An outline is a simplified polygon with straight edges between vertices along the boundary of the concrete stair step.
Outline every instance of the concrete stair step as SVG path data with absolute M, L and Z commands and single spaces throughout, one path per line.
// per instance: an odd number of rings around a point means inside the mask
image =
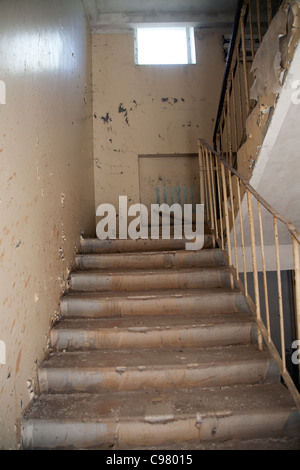
M 118 270 L 95 271 L 78 271 L 71 273 L 70 278 L 68 282 L 70 291 L 91 292 L 96 291 L 100 292 L 115 291 L 122 291 L 168 289 L 185 289 L 225 287 L 230 287 L 230 273 L 228 268 L 224 267 L 207 267 L 205 268 L 185 268 L 177 269 L 173 268 L 157 269 L 150 270 L 144 269 L 122 271 Z
M 191 241 L 185 238 L 179 239 L 169 238 L 171 239 L 141 239 L 133 240 L 131 239 L 101 240 L 97 238 L 81 238 L 80 253 L 115 253 L 122 252 L 120 253 L 136 252 L 143 251 L 141 252 L 151 251 L 186 250 L 186 243 L 191 243 Z M 212 248 L 212 236 L 206 234 L 204 237 L 204 244 L 203 248 Z
M 243 296 L 240 291 L 223 288 L 213 288 L 209 289 L 181 289 L 132 292 L 122 292 L 70 293 L 62 297 L 60 307 L 61 315 L 65 317 L 119 317 L 129 315 L 152 315 L 203 314 L 214 314 L 240 312 L 248 312 L 248 306 Z
M 229 385 L 251 383 L 278 382 L 279 374 L 268 351 L 257 351 L 254 345 L 232 345 L 212 348 L 175 348 L 143 350 L 99 350 L 75 352 L 57 352 L 51 355 L 39 369 L 39 385 L 42 393 L 60 393 L 83 392 L 97 393 L 103 391 L 124 391 L 146 389 L 158 389 L 220 386 Z
M 198 251 L 187 251 L 183 250 L 173 251 L 126 253 L 85 254 L 78 254 L 76 257 L 76 267 L 81 270 L 96 269 L 137 269 L 141 268 L 145 269 L 166 268 L 177 268 L 209 266 L 226 266 L 226 261 L 222 250 L 218 249 L 203 249 Z
M 164 449 L 173 448 L 182 449 L 184 444 L 188 450 L 196 445 L 215 443 L 237 439 L 254 439 L 271 437 L 298 436 L 300 431 L 299 416 L 289 393 L 284 386 L 277 384 L 242 385 L 227 387 L 192 389 L 151 390 L 132 392 L 111 392 L 100 394 L 71 394 L 41 395 L 24 417 L 22 429 L 23 449 L 110 449 L 108 450 L 147 448 L 154 446 L 164 446 Z
M 253 318 L 247 314 L 239 314 L 235 313 L 221 316 L 206 316 L 200 317 L 196 315 L 188 316 L 168 316 L 156 317 L 154 322 L 152 316 L 146 316 L 117 318 L 89 319 L 84 318 L 74 319 L 65 319 L 54 326 L 51 331 L 51 345 L 56 350 L 65 350 L 72 351 L 79 350 L 137 348 L 162 348 L 167 346 L 194 347 L 204 347 L 245 343 L 250 342 L 255 335 L 256 329 Z

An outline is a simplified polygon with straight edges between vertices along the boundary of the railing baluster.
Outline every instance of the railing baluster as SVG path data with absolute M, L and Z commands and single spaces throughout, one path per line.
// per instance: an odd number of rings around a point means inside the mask
M 262 41 L 261 24 L 260 6 L 260 0 L 257 0 L 256 4 L 257 12 L 257 23 L 258 29 L 259 45 L 261 45 Z
M 270 26 L 272 19 L 272 2 L 271 0 L 267 0 L 268 17 L 268 26 Z
M 245 98 L 246 96 L 246 106 L 247 116 L 248 116 L 250 109 L 250 105 L 249 84 L 248 80 L 247 59 L 246 51 L 245 30 L 245 19 L 246 9 L 244 5 L 242 15 L 240 21 L 240 23 L 242 42 L 243 66 L 244 72 Z
M 278 231 L 277 220 L 276 216 L 273 216 L 274 231 L 275 241 L 276 263 L 277 269 L 277 274 L 278 296 L 279 311 L 280 325 L 281 351 L 283 367 L 283 371 L 286 372 L 286 365 L 285 348 L 284 325 L 283 314 L 282 291 L 281 275 L 280 268 L 280 257 L 279 248 Z
M 295 287 L 295 300 L 296 320 L 296 324 L 298 339 L 300 339 L 300 272 L 299 251 L 299 245 L 297 241 L 294 236 L 292 236 L 293 252 L 294 265 Z
M 238 71 L 237 69 L 238 75 L 238 90 L 239 104 L 240 124 L 241 129 L 241 133 L 239 141 L 239 144 L 242 138 L 243 132 L 243 124 L 244 120 L 243 115 L 243 105 L 242 98 L 241 79 L 240 61 L 239 54 L 239 47 L 238 45 L 237 54 L 237 65 Z
M 217 241 L 218 239 L 218 231 L 217 214 L 216 209 L 217 203 L 216 205 L 215 185 L 215 177 L 213 161 L 213 156 L 211 152 L 210 151 L 209 156 L 210 169 L 211 179 L 212 194 L 213 210 L 214 221 L 215 237 Z
M 251 0 L 248 0 L 249 19 L 250 33 L 251 41 L 251 45 L 252 61 L 254 58 L 255 53 L 254 50 L 254 43 L 253 28 L 252 15 Z
M 241 238 L 242 252 L 243 263 L 244 277 L 244 281 L 245 295 L 248 296 L 248 290 L 247 273 L 246 264 L 245 247 L 244 234 L 243 221 L 243 217 L 241 200 L 240 183 L 239 179 L 237 179 L 237 186 L 238 204 L 238 208 L 240 219 Z
M 206 158 L 207 179 L 208 193 L 209 200 L 210 218 L 209 217 L 210 223 L 210 228 L 212 231 L 213 243 L 213 247 L 215 247 L 215 242 L 214 223 L 213 206 L 212 197 L 211 182 L 210 169 L 208 153 L 208 149 L 207 148 L 205 152 Z
M 225 114 L 226 118 L 224 122 L 224 133 L 226 128 L 226 154 L 225 152 L 227 162 L 229 162 L 229 145 L 230 147 L 229 138 L 229 133 L 228 129 L 229 125 L 228 112 L 228 107 L 226 106 L 227 113 Z M 227 100 L 226 103 L 227 105 Z
M 296 332 L 296 336 L 299 341 L 300 339 L 300 273 L 299 250 L 299 245 L 295 237 L 292 235 L 293 254 L 294 268 L 294 279 L 295 287 L 294 285 L 295 301 L 295 316 Z M 298 366 L 299 382 L 300 384 L 300 363 Z
M 237 244 L 236 229 L 235 215 L 234 206 L 233 191 L 232 186 L 232 182 L 231 178 L 232 178 L 230 170 L 228 170 L 229 185 L 230 201 L 231 205 L 232 221 L 233 234 L 234 246 L 235 255 L 236 271 L 236 278 L 239 279 L 238 260 Z
M 254 289 L 255 299 L 256 319 L 261 320 L 260 302 L 259 289 L 258 275 L 257 264 L 256 250 L 255 235 L 254 225 L 253 208 L 251 195 L 250 191 L 246 188 L 248 207 L 248 212 L 250 228 L 251 248 L 252 255 L 253 277 Z M 262 337 L 261 333 L 258 328 L 257 332 L 258 338 L 258 346 L 259 350 L 263 350 L 262 341 Z
M 228 206 L 228 200 L 227 195 L 226 180 L 225 167 L 221 163 L 221 173 L 223 192 L 224 213 L 225 219 L 225 223 L 226 237 L 227 247 L 228 261 L 230 268 L 232 265 L 232 257 L 231 248 L 230 229 L 229 219 Z M 233 277 L 231 273 L 230 277 L 231 283 L 231 287 L 233 290 L 234 284 Z
M 241 66 L 240 55 L 239 57 L 240 52 L 238 50 L 238 71 L 239 93 L 239 99 L 241 123 L 241 128 L 243 128 L 244 117 L 243 116 L 243 108 L 242 91 L 242 87 L 241 70 Z M 243 132 L 243 129 L 240 131 Z
M 201 204 L 205 204 L 205 191 L 204 174 L 204 170 L 203 153 L 203 149 L 200 141 L 199 139 L 198 146 L 199 165 L 200 173 L 200 202 Z
M 209 205 L 208 188 L 207 179 L 207 175 L 206 156 L 205 158 L 206 153 L 206 149 L 204 147 L 203 149 L 203 165 L 204 183 L 204 188 L 205 206 L 205 216 L 208 222 L 209 220 Z
M 261 246 L 262 266 L 263 270 L 264 290 L 265 300 L 266 318 L 268 337 L 268 342 L 272 341 L 271 340 L 270 318 L 269 313 L 269 308 L 268 291 L 267 282 L 266 267 L 265 260 L 264 243 L 263 230 L 262 221 L 261 210 L 261 206 L 259 201 L 257 201 L 258 211 L 259 222 L 260 236 Z
M 225 103 L 224 106 L 222 114 L 223 122 L 222 120 L 221 135 L 221 152 L 224 157 L 225 159 L 226 157 L 226 147 L 225 143 L 226 137 L 225 133 L 226 127 L 225 121 L 226 123 L 225 114 Z
M 231 127 L 232 129 L 231 122 L 231 111 L 230 100 L 230 96 L 229 87 L 227 90 L 227 119 L 228 143 L 228 160 L 231 167 L 233 165 L 232 158 L 232 142 Z
M 220 216 L 220 222 L 221 242 L 221 247 L 223 251 L 224 249 L 224 243 L 223 224 L 223 217 L 222 204 L 221 193 L 220 184 L 219 167 L 219 163 L 217 158 L 215 155 L 216 167 L 217 182 L 218 196 L 218 200 Z
M 235 91 L 236 91 L 235 87 L 235 83 L 234 78 L 235 80 L 233 69 L 232 71 L 232 95 L 233 113 L 234 128 L 235 136 L 235 152 L 237 155 L 238 147 L 238 132 L 237 121 L 236 104 Z

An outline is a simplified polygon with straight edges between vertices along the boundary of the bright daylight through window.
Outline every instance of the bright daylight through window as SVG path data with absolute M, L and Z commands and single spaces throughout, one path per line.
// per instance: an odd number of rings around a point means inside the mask
M 196 64 L 196 59 L 194 33 L 194 28 L 188 27 L 148 27 L 146 28 L 137 28 L 135 31 L 135 63 L 140 65 L 155 64 Z

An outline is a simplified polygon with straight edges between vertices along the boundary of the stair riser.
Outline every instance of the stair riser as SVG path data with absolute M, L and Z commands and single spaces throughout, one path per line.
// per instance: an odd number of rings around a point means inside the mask
M 88 317 L 92 318 L 101 317 L 119 317 L 129 315 L 170 315 L 181 314 L 185 315 L 192 314 L 212 314 L 248 311 L 248 307 L 242 295 L 232 292 L 221 292 L 213 296 L 210 292 L 191 295 L 183 296 L 159 297 L 150 296 L 115 298 L 89 298 L 71 297 L 63 298 L 61 302 L 61 314 L 66 317 Z
M 188 251 L 169 252 L 159 253 L 149 253 L 111 254 L 107 254 L 103 255 L 99 254 L 89 255 L 90 254 L 76 256 L 76 267 L 83 270 L 88 269 L 140 269 L 138 268 L 147 269 L 167 268 L 174 267 L 179 268 L 209 266 L 225 266 L 225 259 L 221 250 L 201 250 L 192 252 Z
M 167 289 L 198 288 L 230 287 L 230 275 L 228 270 L 213 269 L 207 270 L 203 269 L 198 271 L 188 272 L 175 272 L 171 271 L 155 273 L 136 273 L 132 274 L 128 273 L 115 274 L 87 273 L 74 273 L 71 277 L 69 283 L 70 291 L 94 292 L 117 291 L 127 291 Z
M 167 422 L 148 423 L 142 420 L 124 421 L 83 422 L 31 420 L 23 422 L 23 449 L 56 448 L 108 449 L 112 447 L 122 449 L 160 445 L 175 444 L 182 445 L 182 442 L 200 443 L 210 441 L 223 441 L 231 439 L 247 439 L 262 438 L 270 436 L 277 437 L 284 435 L 283 430 L 288 417 L 286 411 L 278 411 L 271 413 L 247 413 L 236 415 L 224 412 L 223 414 L 206 416 L 188 416 L 184 419 L 172 419 Z
M 120 252 L 125 253 L 143 251 L 157 251 L 180 250 L 186 250 L 186 243 L 191 243 L 191 240 L 181 239 L 170 239 L 159 239 L 157 240 L 153 239 L 141 240 L 143 239 L 133 240 L 129 239 L 123 240 L 111 240 L 89 239 L 82 240 L 81 245 L 81 253 L 116 253 Z M 205 234 L 203 248 L 212 248 L 212 237 Z
M 190 347 L 210 347 L 215 346 L 246 343 L 250 341 L 253 327 L 251 323 L 233 325 L 223 325 L 219 327 L 199 327 L 158 330 L 145 329 L 141 332 L 137 331 L 135 332 L 124 329 L 107 329 L 91 331 L 78 330 L 52 329 L 51 334 L 51 339 L 52 347 L 57 350 L 64 350 L 73 351 L 77 350 L 100 349 L 153 348 L 173 346 Z
M 94 393 L 106 391 L 133 391 L 147 389 L 167 389 L 171 388 L 227 386 L 241 384 L 254 384 L 263 383 L 266 376 L 269 382 L 278 381 L 278 376 L 265 360 L 232 364 L 224 364 L 208 367 L 203 367 L 195 365 L 171 366 L 167 368 L 146 368 L 141 364 L 140 368 L 136 367 L 120 368 L 101 368 L 97 369 L 91 368 L 86 370 L 62 368 L 58 369 L 52 368 L 42 368 L 39 372 L 39 385 L 42 393 L 59 393 L 82 392 Z

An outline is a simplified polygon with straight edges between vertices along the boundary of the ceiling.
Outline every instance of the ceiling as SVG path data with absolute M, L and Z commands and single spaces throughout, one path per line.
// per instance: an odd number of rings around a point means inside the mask
M 138 26 L 153 25 L 174 25 L 183 24 L 210 30 L 220 30 L 223 32 L 231 32 L 232 28 L 237 0 L 83 0 L 86 8 L 92 33 L 123 32 L 129 31 Z

